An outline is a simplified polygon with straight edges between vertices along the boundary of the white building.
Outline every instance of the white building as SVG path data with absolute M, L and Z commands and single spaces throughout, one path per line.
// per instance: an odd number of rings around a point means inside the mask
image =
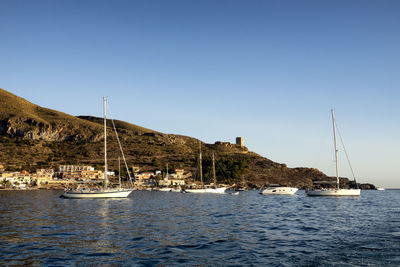
M 94 167 L 90 166 L 71 165 L 70 165 L 60 165 L 59 168 L 59 172 L 65 172 L 82 171 L 86 170 L 93 171 L 94 169 Z

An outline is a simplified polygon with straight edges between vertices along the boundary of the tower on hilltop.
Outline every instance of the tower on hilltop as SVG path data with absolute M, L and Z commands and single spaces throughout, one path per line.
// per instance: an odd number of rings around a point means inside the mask
M 244 138 L 242 137 L 236 137 L 236 145 L 239 145 L 240 147 L 244 147 Z

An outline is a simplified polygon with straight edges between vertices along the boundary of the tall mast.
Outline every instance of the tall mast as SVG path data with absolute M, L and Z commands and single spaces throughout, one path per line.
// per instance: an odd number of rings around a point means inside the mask
M 199 158 L 199 162 L 200 174 L 200 178 L 202 187 L 204 187 L 203 180 L 202 165 L 202 156 L 201 147 L 201 143 L 199 140 L 199 152 L 200 150 Z
M 336 177 L 337 189 L 339 189 L 339 182 L 338 165 L 338 153 L 336 141 L 336 126 L 334 116 L 334 112 L 332 108 L 331 110 L 332 117 L 333 129 L 334 142 L 335 152 L 335 157 L 336 173 Z
M 118 157 L 119 172 L 119 186 L 121 189 L 122 184 L 121 181 L 121 177 L 120 162 L 120 157 Z
M 107 101 L 105 96 L 103 97 L 104 111 L 104 160 L 105 164 L 104 167 L 104 188 L 106 189 L 108 186 L 108 179 L 107 174 L 108 170 L 107 161 L 107 146 L 106 129 L 106 123 L 107 119 L 106 114 L 106 101 Z
M 213 175 L 214 183 L 214 187 L 217 188 L 216 172 L 215 171 L 215 157 L 213 152 L 212 157 L 213 155 L 212 159 Z

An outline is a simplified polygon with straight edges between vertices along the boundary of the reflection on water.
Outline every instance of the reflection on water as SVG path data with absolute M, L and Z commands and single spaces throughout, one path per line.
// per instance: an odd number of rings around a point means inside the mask
M 241 192 L 239 196 L 226 195 L 196 195 L 165 192 L 135 191 L 128 199 L 59 199 L 60 191 L 0 191 L 0 265 L 119 265 L 123 266 L 136 265 L 287 265 L 307 266 L 314 265 L 347 265 L 400 266 L 400 209 L 399 205 L 400 191 L 388 190 L 383 192 L 363 191 L 360 198 L 309 198 L 299 191 L 297 196 L 270 196 L 260 195 L 255 192 Z

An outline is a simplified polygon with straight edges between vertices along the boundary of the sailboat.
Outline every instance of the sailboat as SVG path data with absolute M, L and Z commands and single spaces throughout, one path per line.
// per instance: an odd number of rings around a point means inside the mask
M 336 188 L 332 189 L 329 188 L 325 189 L 315 189 L 307 190 L 306 193 L 309 196 L 360 196 L 361 189 L 346 189 L 340 188 L 339 184 L 338 163 L 338 151 L 336 141 L 336 125 L 333 108 L 331 111 L 333 127 L 334 144 L 335 152 L 336 174 Z
M 68 198 L 125 198 L 129 196 L 134 189 L 125 189 L 121 188 L 121 181 L 119 188 L 109 188 L 108 186 L 109 182 L 108 177 L 107 152 L 107 134 L 106 129 L 107 125 L 106 106 L 106 97 L 103 97 L 104 111 L 104 163 L 105 161 L 104 168 L 104 188 L 97 190 L 88 189 L 82 190 L 84 189 L 72 190 L 67 190 L 59 197 Z M 122 148 L 119 141 L 118 134 L 117 139 L 121 149 L 124 160 L 126 165 L 125 157 L 123 153 Z M 114 123 L 113 122 L 114 130 L 116 131 Z
M 202 158 L 201 147 L 201 143 L 199 143 L 200 147 L 199 161 L 200 175 L 201 182 L 202 188 L 192 189 L 185 189 L 185 192 L 190 193 L 209 193 L 224 194 L 227 188 L 225 187 L 217 187 L 216 175 L 215 168 L 215 157 L 213 152 L 212 164 L 213 162 L 213 174 L 214 184 L 214 188 L 205 188 L 203 183 L 202 166 Z

